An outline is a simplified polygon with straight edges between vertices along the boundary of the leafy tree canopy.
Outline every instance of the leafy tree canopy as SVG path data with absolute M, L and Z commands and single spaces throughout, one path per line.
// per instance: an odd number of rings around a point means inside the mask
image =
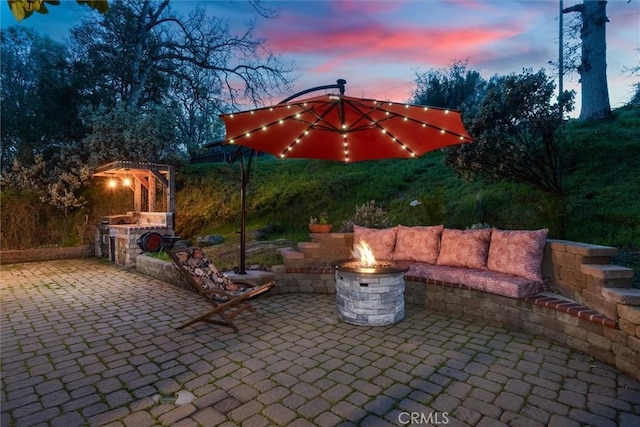
M 525 70 L 520 74 L 512 74 L 500 77 L 495 77 L 488 83 L 487 92 L 478 107 L 478 112 L 468 129 L 475 142 L 449 148 L 444 161 L 460 175 L 468 179 L 480 177 L 493 181 L 509 181 L 523 183 L 550 193 L 562 194 L 562 172 L 563 168 L 558 130 L 563 123 L 562 114 L 571 110 L 573 106 L 573 93 L 565 92 L 561 101 L 565 111 L 561 111 L 553 101 L 555 97 L 555 85 L 542 69 L 535 73 L 531 70 Z
M 55 6 L 61 5 L 59 0 L 8 0 L 8 5 L 15 19 L 19 22 L 37 12 L 41 14 L 47 14 L 49 13 L 46 5 Z M 106 13 L 109 9 L 109 4 L 107 0 L 76 0 L 77 4 L 86 5 L 101 13 Z

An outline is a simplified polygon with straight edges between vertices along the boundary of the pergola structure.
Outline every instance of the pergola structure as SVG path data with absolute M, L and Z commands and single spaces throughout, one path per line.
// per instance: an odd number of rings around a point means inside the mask
M 156 212 L 156 196 L 157 182 L 166 189 L 166 200 L 167 212 L 175 212 L 175 167 L 171 165 L 140 162 L 119 161 L 106 164 L 98 167 L 92 176 L 99 177 L 105 177 L 110 179 L 115 183 L 119 183 L 128 187 L 134 192 L 134 210 L 137 212 L 147 211 L 148 212 Z M 143 186 L 147 191 L 148 196 L 146 206 L 143 206 Z

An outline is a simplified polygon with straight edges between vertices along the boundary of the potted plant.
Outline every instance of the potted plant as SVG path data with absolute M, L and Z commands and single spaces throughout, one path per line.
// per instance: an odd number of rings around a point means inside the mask
M 329 222 L 327 213 L 322 212 L 317 217 L 311 216 L 310 219 L 308 228 L 311 233 L 328 233 L 332 230 L 332 226 Z

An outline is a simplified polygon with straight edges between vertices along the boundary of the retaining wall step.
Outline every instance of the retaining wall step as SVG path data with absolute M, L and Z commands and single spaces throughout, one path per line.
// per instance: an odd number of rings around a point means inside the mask
M 304 254 L 295 250 L 291 248 L 287 247 L 288 248 L 282 248 L 278 250 L 278 252 L 285 260 L 302 259 L 304 258 Z
M 299 250 L 312 249 L 316 249 L 320 247 L 320 243 L 310 242 L 300 242 L 296 245 Z
M 613 257 L 617 255 L 618 249 L 614 247 L 590 244 L 586 243 L 569 241 L 554 239 L 547 239 L 547 242 L 550 246 L 552 250 L 561 251 L 566 251 L 573 254 L 591 257 L 598 257 L 602 256 Z
M 580 268 L 583 273 L 591 275 L 595 277 L 606 279 L 619 279 L 632 278 L 634 274 L 633 269 L 625 267 L 614 265 L 588 264 L 583 264 Z
M 603 288 L 602 292 L 602 296 L 607 299 L 614 302 L 626 305 L 636 306 L 640 306 L 640 289 L 620 288 Z

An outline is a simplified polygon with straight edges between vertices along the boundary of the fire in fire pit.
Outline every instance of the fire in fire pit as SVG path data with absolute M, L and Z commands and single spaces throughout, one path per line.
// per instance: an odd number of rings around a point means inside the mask
M 389 261 L 376 261 L 370 248 L 365 241 L 360 241 L 354 254 L 358 259 L 352 259 L 337 262 L 335 266 L 337 309 L 339 320 L 358 325 L 377 326 L 389 325 L 401 321 L 404 317 L 404 273 L 409 269 Z

